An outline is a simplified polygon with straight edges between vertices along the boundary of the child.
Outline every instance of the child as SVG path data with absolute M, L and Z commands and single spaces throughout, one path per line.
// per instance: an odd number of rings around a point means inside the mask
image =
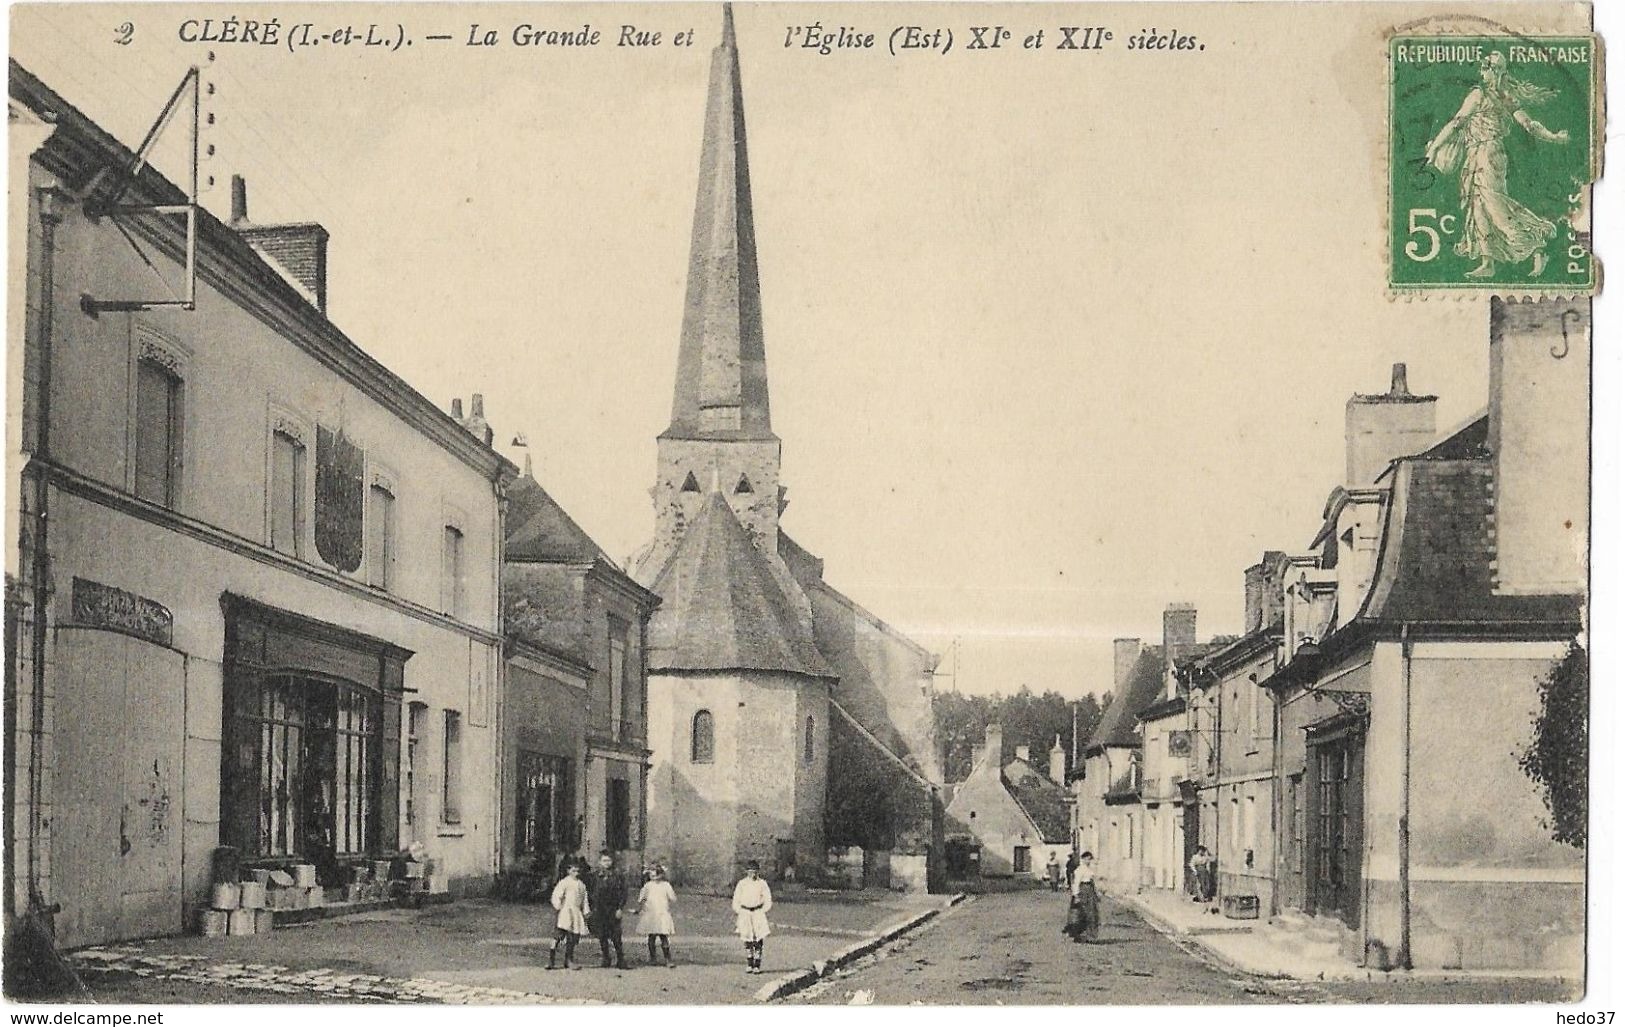
M 587 932 L 587 916 L 589 912 L 588 890 L 581 878 L 580 863 L 573 862 L 568 865 L 565 876 L 559 880 L 551 895 L 551 904 L 558 912 L 556 934 L 546 969 L 553 971 L 560 941 L 565 945 L 564 964 L 567 969 L 580 970 L 580 964 L 571 965 L 580 936 Z
M 766 914 L 772 908 L 772 895 L 767 882 L 760 877 L 760 862 L 753 859 L 746 863 L 745 877 L 736 884 L 731 907 L 737 914 L 736 931 L 745 944 L 747 955 L 747 973 L 761 974 L 764 942 L 771 930 Z
M 638 896 L 636 911 L 639 915 L 638 930 L 646 935 L 650 964 L 655 965 L 657 938 L 663 954 L 665 965 L 669 968 L 675 965 L 672 959 L 669 938 L 674 932 L 672 909 L 675 904 L 675 893 L 673 887 L 666 878 L 663 866 L 656 862 L 650 869 L 650 878 L 642 887 Z

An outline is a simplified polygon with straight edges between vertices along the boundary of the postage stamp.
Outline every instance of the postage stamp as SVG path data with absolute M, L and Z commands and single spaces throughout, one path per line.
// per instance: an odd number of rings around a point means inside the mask
M 1389 286 L 1397 291 L 1470 290 L 1543 294 L 1580 294 L 1594 292 L 1598 275 L 1591 248 L 1589 186 L 1596 175 L 1597 41 L 1590 36 L 1433 36 L 1397 36 L 1390 41 Z

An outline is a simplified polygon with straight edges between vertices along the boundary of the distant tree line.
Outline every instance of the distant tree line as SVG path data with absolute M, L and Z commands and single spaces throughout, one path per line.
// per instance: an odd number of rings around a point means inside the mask
M 973 747 L 982 745 L 988 724 L 1001 723 L 1003 731 L 1003 761 L 1013 758 L 1018 745 L 1029 745 L 1033 763 L 1041 770 L 1047 770 L 1049 753 L 1057 735 L 1068 754 L 1068 768 L 1086 744 L 1111 697 L 1109 691 L 1101 700 L 1090 694 L 1073 701 L 1052 690 L 1037 695 L 1024 684 L 1013 694 L 972 695 L 939 691 L 932 698 L 938 741 L 944 746 L 944 771 L 948 782 L 961 781 L 970 773 Z

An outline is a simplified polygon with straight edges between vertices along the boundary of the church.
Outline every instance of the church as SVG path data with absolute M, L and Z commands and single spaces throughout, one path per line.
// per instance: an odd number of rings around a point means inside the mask
M 930 702 L 936 657 L 824 581 L 822 561 L 795 543 L 781 527 L 786 491 L 779 479 L 781 440 L 772 432 L 739 62 L 731 10 L 725 7 L 721 42 L 712 52 L 699 178 L 670 426 L 657 439 L 654 537 L 635 561 L 634 576 L 662 599 L 648 630 L 650 776 L 647 853 L 665 862 L 678 884 L 724 888 L 755 858 L 771 880 L 823 880 L 832 847 L 863 848 L 865 885 L 923 890 L 940 885 L 942 874 L 942 769 Z

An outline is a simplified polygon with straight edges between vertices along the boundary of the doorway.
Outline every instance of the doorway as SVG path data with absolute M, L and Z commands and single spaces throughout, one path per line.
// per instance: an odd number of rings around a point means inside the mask
M 1349 730 L 1333 736 L 1310 740 L 1309 755 L 1312 788 L 1310 836 L 1311 850 L 1308 874 L 1310 912 L 1338 917 L 1351 927 L 1359 927 L 1362 862 L 1364 734 Z

